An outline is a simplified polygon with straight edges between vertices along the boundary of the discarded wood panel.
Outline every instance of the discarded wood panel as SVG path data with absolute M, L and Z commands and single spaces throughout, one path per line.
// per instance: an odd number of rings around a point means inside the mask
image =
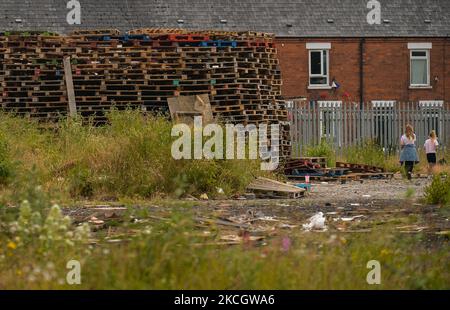
M 194 116 L 202 116 L 202 120 L 205 125 L 214 121 L 213 116 L 208 94 L 201 94 L 203 95 L 187 96 L 180 96 L 176 97 L 168 98 L 168 103 L 171 116 L 174 121 L 178 123 L 182 123 L 193 124 Z
M 75 95 L 73 80 L 71 64 L 71 61 L 69 56 L 65 57 L 64 57 L 63 63 L 64 63 L 65 80 L 67 92 L 68 99 L 69 115 L 71 117 L 75 117 L 77 114 L 77 109 Z
M 294 199 L 302 197 L 305 195 L 306 190 L 289 184 L 266 178 L 259 177 L 247 186 L 247 190 L 254 192 L 258 198 L 289 198 Z

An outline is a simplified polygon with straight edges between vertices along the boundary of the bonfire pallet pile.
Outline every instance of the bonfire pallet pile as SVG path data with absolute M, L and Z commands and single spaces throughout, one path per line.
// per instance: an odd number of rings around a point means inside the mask
M 282 123 L 283 148 L 282 155 L 288 156 L 289 128 L 285 104 L 281 97 L 281 79 L 277 54 L 272 36 L 264 33 L 246 32 L 201 31 L 193 33 L 178 29 L 139 29 L 123 34 L 116 30 L 77 31 L 66 37 L 48 33 L 0 33 L 0 102 L 2 109 L 30 117 L 48 120 L 67 114 L 68 102 L 64 75 L 63 58 L 70 55 L 77 110 L 83 117 L 91 117 L 100 122 L 105 120 L 105 113 L 113 107 L 121 109 L 128 107 L 149 111 L 168 111 L 167 97 L 209 94 L 214 116 L 225 122 L 250 124 Z

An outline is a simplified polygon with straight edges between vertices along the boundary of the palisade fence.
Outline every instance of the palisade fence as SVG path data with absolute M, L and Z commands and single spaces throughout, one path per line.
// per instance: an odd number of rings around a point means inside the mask
M 345 155 L 345 151 L 350 147 L 363 144 L 367 141 L 375 142 L 382 147 L 386 155 L 399 153 L 399 140 L 404 131 L 407 124 L 411 124 L 414 128 L 417 139 L 416 145 L 421 148 L 428 137 L 431 130 L 435 130 L 443 150 L 446 151 L 450 146 L 450 104 L 442 101 L 400 102 L 389 101 L 363 103 L 355 102 L 329 101 L 288 101 L 289 116 L 291 121 L 292 157 L 305 156 L 308 146 L 318 145 L 324 138 L 333 146 L 338 156 Z

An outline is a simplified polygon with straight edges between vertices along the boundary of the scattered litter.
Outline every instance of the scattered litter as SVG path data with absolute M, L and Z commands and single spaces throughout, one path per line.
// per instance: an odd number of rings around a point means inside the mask
M 92 216 L 88 222 L 95 225 L 103 225 L 105 222 L 103 220 L 99 220 L 99 219 L 93 216 L 93 218 Z
M 209 199 L 207 194 L 205 193 L 203 194 L 201 194 L 200 197 L 201 200 L 208 200 Z
M 371 195 L 364 195 L 361 197 L 366 198 L 371 198 Z
M 307 190 L 311 190 L 312 187 L 311 184 L 305 183 L 298 183 L 300 184 L 295 184 L 294 186 Z
M 278 203 L 275 205 L 282 207 L 288 207 L 291 205 L 288 204 Z
M 360 203 L 350 203 L 350 206 L 360 206 Z
M 298 198 L 303 197 L 306 190 L 297 187 L 289 184 L 266 178 L 260 177 L 253 181 L 250 185 L 248 185 L 247 189 L 253 191 L 258 198 L 281 198 L 294 199 Z
M 365 217 L 364 215 L 356 215 L 358 216 L 348 217 L 335 218 L 334 221 L 338 221 L 340 220 L 344 222 L 349 222 L 354 220 L 357 219 Z
M 224 194 L 224 190 L 221 188 L 215 188 L 217 189 L 217 193 L 220 194 Z
M 282 229 L 292 229 L 298 227 L 298 225 L 292 225 L 284 223 L 281 223 L 278 227 Z
M 309 219 L 309 223 L 305 224 L 303 224 L 303 228 L 308 231 L 315 230 L 325 230 L 326 228 L 325 224 L 326 218 L 324 217 L 322 212 L 319 212 L 313 216 Z

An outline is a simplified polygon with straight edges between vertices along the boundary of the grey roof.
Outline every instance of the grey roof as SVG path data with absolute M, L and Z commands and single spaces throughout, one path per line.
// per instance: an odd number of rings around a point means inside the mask
M 391 21 L 377 25 L 369 25 L 366 20 L 366 16 L 369 11 L 366 6 L 369 0 L 177 0 L 80 0 L 82 12 L 82 24 L 71 26 L 66 21 L 66 16 L 69 11 L 66 7 L 68 0 L 0 0 L 0 30 L 42 30 L 66 33 L 76 29 L 115 28 L 124 31 L 136 28 L 159 27 L 197 29 L 248 30 L 270 32 L 279 36 L 310 37 L 440 37 L 450 35 L 450 0 L 380 0 L 382 9 L 382 19 Z M 179 24 L 177 20 L 183 20 L 184 24 Z M 329 19 L 335 20 L 330 24 Z M 430 20 L 431 24 L 424 21 Z

